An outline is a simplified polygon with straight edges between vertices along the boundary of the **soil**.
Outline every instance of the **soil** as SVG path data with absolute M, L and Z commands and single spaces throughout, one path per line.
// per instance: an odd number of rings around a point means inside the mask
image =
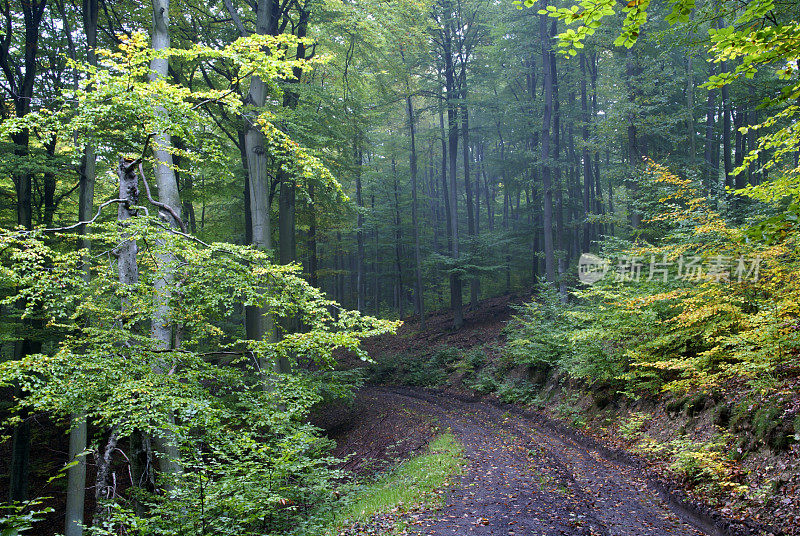
M 425 436 L 433 423 L 441 429 L 449 428 L 464 445 L 468 464 L 462 476 L 458 478 L 440 509 L 409 515 L 407 534 L 420 536 L 459 535 L 544 535 L 549 536 L 572 535 L 638 536 L 655 535 L 752 534 L 749 530 L 715 526 L 702 516 L 693 514 L 668 499 L 658 483 L 650 480 L 636 465 L 622 462 L 568 433 L 563 434 L 537 419 L 481 401 L 469 401 L 450 395 L 398 387 L 367 387 L 357 396 L 356 411 L 376 412 L 385 416 L 380 426 L 358 419 L 350 431 L 348 439 L 370 437 L 370 430 L 378 433 L 372 439 L 388 444 Z M 365 526 L 347 529 L 344 534 L 376 534 L 375 527 Z M 413 423 L 424 423 L 425 433 L 418 435 Z
M 448 346 L 464 349 L 477 347 L 489 344 L 502 344 L 505 339 L 502 331 L 514 312 L 513 307 L 531 300 L 531 293 L 510 294 L 483 300 L 472 306 L 466 306 L 464 310 L 464 325 L 458 330 L 453 330 L 453 316 L 451 311 L 447 310 L 428 313 L 425 323 L 425 327 L 421 329 L 418 317 L 409 317 L 404 320 L 396 335 L 384 335 L 364 341 L 363 347 L 372 357 L 395 354 L 406 354 L 414 356 L 427 356 L 433 347 Z

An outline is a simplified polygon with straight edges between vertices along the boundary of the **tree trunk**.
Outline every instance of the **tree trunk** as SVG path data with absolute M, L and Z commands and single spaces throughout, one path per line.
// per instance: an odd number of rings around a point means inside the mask
M 173 325 L 169 322 L 170 310 L 169 302 L 176 285 L 174 270 L 176 260 L 174 256 L 168 253 L 160 253 L 155 256 L 159 267 L 159 273 L 154 283 L 154 309 L 151 326 L 152 337 L 157 340 L 159 348 L 166 350 L 174 348 L 173 333 Z M 171 138 L 168 133 L 160 132 L 154 138 L 155 177 L 158 190 L 159 202 L 169 206 L 180 218 L 181 204 L 171 153 Z M 152 48 L 156 51 L 170 48 L 169 25 L 169 0 L 152 0 L 153 13 Z M 175 439 L 166 432 L 155 439 L 156 449 L 165 456 L 161 468 L 166 474 L 174 474 L 180 471 L 178 447 L 175 443 Z M 168 76 L 168 58 L 154 58 L 151 62 L 151 80 L 163 79 Z M 159 211 L 159 217 L 165 221 L 172 227 L 177 227 L 178 223 L 167 211 Z M 172 367 L 172 363 L 164 361 L 155 366 L 155 373 L 165 373 Z M 163 114 L 167 112 L 158 106 L 156 113 Z M 159 239 L 160 246 L 165 243 Z
M 739 129 L 746 126 L 746 117 L 747 113 L 742 105 L 736 111 L 734 118 L 734 124 L 735 140 L 734 145 L 735 149 L 734 160 L 734 169 L 738 169 L 744 163 L 744 159 L 746 152 L 746 138 Z M 744 188 L 747 184 L 747 172 L 742 172 L 734 177 L 735 188 L 738 189 Z
M 686 94 L 687 116 L 687 134 L 689 157 L 689 163 L 690 167 L 694 168 L 696 164 L 696 130 L 694 114 L 694 90 L 695 92 L 693 73 L 693 56 L 690 51 L 686 58 L 686 67 L 687 83 Z M 689 40 L 693 39 L 693 35 L 690 31 Z
M 631 195 L 631 202 L 634 206 L 630 206 L 631 225 L 635 230 L 641 226 L 641 214 L 635 204 L 638 199 L 638 189 L 639 191 L 638 179 L 635 175 L 635 171 L 641 163 L 641 158 L 642 154 L 640 150 L 636 124 L 637 118 L 636 112 L 631 112 L 628 117 L 627 136 L 627 149 L 628 161 L 630 172 L 633 176 L 629 180 Z M 637 90 L 635 77 L 641 73 L 635 51 L 629 49 L 626 53 L 626 83 L 628 91 L 628 100 L 632 107 L 636 105 Z
M 318 268 L 317 245 L 317 230 L 316 207 L 314 201 L 314 197 L 315 193 L 313 184 L 309 184 L 308 191 L 310 200 L 309 209 L 309 221 L 308 242 L 307 246 L 309 251 L 309 283 L 314 287 L 318 287 Z
M 589 132 L 589 116 L 586 73 L 586 61 L 585 56 L 582 52 L 579 59 L 581 75 L 580 89 L 581 95 L 581 137 L 583 142 L 582 153 L 583 183 L 583 202 L 585 219 L 583 224 L 582 247 L 584 252 L 590 252 L 591 226 L 588 220 L 589 215 L 593 212 L 592 207 L 593 201 L 591 197 L 593 182 L 590 153 L 588 148 Z
M 296 197 L 295 178 L 290 176 L 284 171 L 283 166 L 279 166 L 277 176 L 280 187 L 278 220 L 279 226 L 279 260 L 281 264 L 288 264 L 296 261 Z M 304 8 L 304 4 L 298 3 L 299 14 L 296 33 L 298 38 L 304 38 L 307 33 L 307 28 L 310 12 Z M 284 94 L 283 106 L 292 110 L 296 109 L 299 102 L 299 93 L 287 89 Z M 296 331 L 296 319 L 287 319 L 283 324 L 284 331 Z M 296 60 L 305 60 L 305 48 L 304 43 L 298 43 L 296 54 Z M 290 82 L 294 84 L 301 82 L 302 70 L 296 66 L 293 70 L 293 77 Z
M 21 118 L 29 113 L 36 77 L 38 47 L 40 35 L 40 25 L 46 4 L 46 0 L 31 0 L 18 3 L 23 11 L 24 27 L 24 40 L 12 39 L 10 35 L 0 40 L 0 65 L 5 73 L 15 73 L 19 78 L 6 79 L 7 89 L 13 96 L 14 110 L 16 117 Z M 22 502 L 27 499 L 30 441 L 30 424 L 23 414 L 23 421 L 13 429 L 11 463 L 9 478 L 9 500 Z M 32 188 L 32 176 L 30 172 L 18 168 L 11 172 L 17 198 L 17 223 L 30 230 L 33 225 Z M 30 134 L 26 128 L 10 137 L 15 145 L 14 152 L 17 156 L 26 156 L 29 151 Z M 15 343 L 15 352 L 20 358 L 29 353 L 39 353 L 40 343 L 26 339 Z M 24 73 L 17 64 L 11 64 L 12 50 L 20 41 L 24 42 Z M 14 30 L 17 20 L 13 25 L 9 19 L 9 30 Z
M 475 239 L 475 221 L 472 186 L 470 175 L 471 164 L 470 159 L 469 125 L 468 110 L 466 103 L 467 92 L 466 79 L 465 73 L 461 80 L 461 93 L 460 97 L 462 101 L 460 107 L 461 116 L 462 150 L 467 217 L 470 253 L 474 255 Z M 470 279 L 470 302 L 473 306 L 477 305 L 479 294 L 479 280 L 476 276 Z
M 539 24 L 543 70 L 544 104 L 543 108 L 541 144 L 541 176 L 543 191 L 543 231 L 544 239 L 545 271 L 548 282 L 555 285 L 556 279 L 553 234 L 553 212 L 550 153 L 550 142 L 553 101 L 553 83 L 551 63 L 552 58 L 551 49 L 551 36 L 548 30 L 548 15 L 539 15 Z
M 439 109 L 439 120 L 441 143 L 441 174 L 442 194 L 444 202 L 448 253 L 452 251 L 452 220 L 447 171 L 448 163 L 448 153 L 447 138 L 444 123 L 444 109 L 445 99 L 444 95 L 440 91 L 440 101 L 442 104 Z
M 86 458 L 80 454 L 86 450 L 88 432 L 85 412 L 77 412 L 72 415 L 71 422 L 68 457 L 71 462 L 77 462 L 68 469 L 65 514 L 65 536 L 82 536 L 83 532 L 86 485 Z M 86 144 L 84 149 L 79 169 L 79 190 L 78 221 L 87 221 L 92 218 L 96 175 L 96 154 L 93 146 Z M 83 0 L 82 15 L 88 63 L 93 66 L 97 66 L 96 50 L 99 8 L 97 0 Z M 90 240 L 83 238 L 78 245 L 88 257 L 91 247 Z M 90 263 L 85 263 L 84 280 L 88 282 L 91 278 Z M 79 231 L 85 236 L 89 230 L 83 225 Z
M 458 145 L 458 133 L 455 79 L 452 50 L 452 35 L 453 31 L 450 22 L 444 32 L 445 85 L 448 104 L 447 108 L 448 124 L 448 149 L 450 173 L 449 184 L 450 215 L 452 239 L 451 246 L 451 254 L 454 264 L 458 262 L 459 252 L 458 203 L 456 175 L 457 171 Z M 454 272 L 450 274 L 451 307 L 453 314 L 453 329 L 460 329 L 463 325 L 462 284 L 460 275 Z
M 120 157 L 117 172 L 119 183 L 119 198 L 126 202 L 118 204 L 118 223 L 122 229 L 122 236 L 123 240 L 117 248 L 117 269 L 119 282 L 123 285 L 134 285 L 138 283 L 138 270 L 137 259 L 138 247 L 135 240 L 128 239 L 124 229 L 128 226 L 129 220 L 137 216 L 136 210 L 132 207 L 138 205 L 139 199 L 139 177 L 134 165 L 129 168 L 129 164 L 124 158 Z M 106 506 L 106 502 L 114 498 L 115 492 L 112 476 L 112 459 L 118 440 L 117 430 L 113 429 L 108 432 L 104 442 L 95 453 L 96 472 L 95 481 L 95 496 L 96 502 L 94 518 L 92 524 L 100 527 L 110 514 L 110 508 Z M 127 301 L 123 299 L 122 306 L 123 312 L 131 306 Z
M 374 241 L 375 253 L 373 259 L 374 294 L 374 312 L 377 317 L 380 313 L 380 267 L 379 260 L 380 254 L 378 225 L 374 225 Z M 375 197 L 373 193 L 371 196 L 371 213 L 374 220 L 375 214 Z
M 358 147 L 359 141 L 356 141 L 356 147 L 354 147 L 355 180 L 356 188 L 357 218 L 357 257 L 356 262 L 357 280 L 356 284 L 357 288 L 357 309 L 361 312 L 365 312 L 365 294 L 364 253 L 364 239 L 363 230 L 364 224 L 363 209 L 362 186 L 362 162 L 363 156 L 360 147 Z
M 249 189 L 249 201 L 251 216 L 251 235 L 252 245 L 261 250 L 266 251 L 272 250 L 270 212 L 270 184 L 266 169 L 264 138 L 257 124 L 258 109 L 264 106 L 267 90 L 266 84 L 257 76 L 252 76 L 245 101 L 251 108 L 245 115 L 247 127 L 244 137 L 244 141 Z M 246 327 L 247 337 L 252 340 L 274 340 L 275 336 L 274 318 L 265 309 L 249 306 L 246 310 Z M 272 27 L 272 8 L 273 0 L 258 0 L 256 8 L 256 35 L 267 35 Z M 282 363 L 278 362 L 274 365 L 279 372 L 289 372 L 281 369 Z
M 714 133 L 715 120 L 716 100 L 717 90 L 711 87 L 708 92 L 706 111 L 705 138 L 704 153 L 703 183 L 708 193 L 715 192 L 718 179 L 718 163 L 714 164 L 715 151 L 714 144 L 717 143 Z M 709 63 L 709 77 L 715 75 L 715 63 Z
M 734 187 L 732 173 L 733 167 L 731 151 L 731 108 L 729 96 L 729 86 L 726 84 L 721 87 L 721 95 L 723 119 L 722 133 L 722 137 L 724 173 L 724 182 L 726 186 Z M 721 73 L 727 73 L 727 62 L 723 61 L 721 64 Z
M 565 277 L 566 267 L 568 260 L 568 255 L 565 250 L 563 211 L 563 194 L 561 180 L 560 145 L 560 105 L 558 93 L 558 83 L 556 55 L 551 49 L 550 62 L 553 92 L 553 182 L 555 209 L 555 233 L 554 248 L 557 259 L 558 288 L 562 303 L 567 303 L 567 293 Z M 551 28 L 551 39 L 556 36 L 554 24 Z
M 415 281 L 416 285 L 415 294 L 415 303 L 416 311 L 420 319 L 420 328 L 424 330 L 425 324 L 424 297 L 423 292 L 420 245 L 418 214 L 418 202 L 417 183 L 418 177 L 416 143 L 416 128 L 414 110 L 412 99 L 409 94 L 406 99 L 408 116 L 411 148 L 410 146 L 410 165 L 412 196 L 412 230 L 414 242 L 415 270 Z
M 403 255 L 402 248 L 402 223 L 399 204 L 399 182 L 396 167 L 396 161 L 394 156 L 392 156 L 391 164 L 392 168 L 393 180 L 394 208 L 395 213 L 394 217 L 395 229 L 395 254 L 396 276 L 396 293 L 395 297 L 396 301 L 395 305 L 401 318 L 404 317 L 404 291 L 402 265 L 402 259 Z

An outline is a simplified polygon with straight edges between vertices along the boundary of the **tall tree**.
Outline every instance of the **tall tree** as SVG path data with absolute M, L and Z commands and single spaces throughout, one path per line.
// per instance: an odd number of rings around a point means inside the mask
M 551 128 L 553 104 L 553 86 L 552 65 L 553 57 L 551 47 L 552 34 L 548 27 L 548 15 L 539 15 L 539 33 L 541 41 L 541 49 L 544 97 L 543 108 L 541 137 L 540 141 L 541 149 L 541 179 L 543 194 L 543 219 L 544 239 L 545 271 L 548 282 L 554 285 L 556 281 L 553 231 L 553 191 L 551 176 L 551 157 L 550 152 Z M 555 28 L 555 22 L 551 25 Z

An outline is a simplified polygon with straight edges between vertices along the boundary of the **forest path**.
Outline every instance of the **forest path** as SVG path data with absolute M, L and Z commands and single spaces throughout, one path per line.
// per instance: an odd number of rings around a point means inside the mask
M 408 534 L 431 536 L 450 535 L 495 535 L 524 536 L 603 535 L 611 536 L 684 535 L 706 534 L 681 517 L 659 498 L 657 490 L 634 468 L 610 460 L 600 454 L 529 419 L 481 402 L 467 402 L 448 396 L 404 388 L 368 387 L 359 395 L 359 406 L 385 408 L 386 414 L 424 416 L 435 421 L 440 428 L 450 428 L 464 446 L 468 464 L 461 476 L 456 479 L 442 509 L 411 516 Z

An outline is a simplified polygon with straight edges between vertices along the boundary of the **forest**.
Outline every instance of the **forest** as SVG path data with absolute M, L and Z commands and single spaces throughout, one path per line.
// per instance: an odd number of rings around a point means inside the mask
M 497 462 L 481 442 L 496 421 L 509 424 L 541 467 L 534 503 L 569 520 L 540 524 L 540 514 L 518 518 L 531 534 L 800 534 L 800 5 L 794 0 L 394 0 L 0 0 L 0 535 L 177 535 L 454 534 L 442 524 L 465 482 Z M 626 452 L 721 523 L 752 532 L 713 532 L 700 521 L 674 527 L 660 505 L 614 523 L 559 499 L 595 485 L 565 439 L 575 432 Z M 355 437 L 371 445 L 392 431 L 400 456 L 362 446 L 364 461 L 348 458 Z M 482 535 L 510 515 L 455 511 Z M 362 506 L 394 486 L 416 491 L 383 508 Z M 479 415 L 451 405 L 467 392 Z M 525 493 L 521 468 L 509 497 Z M 372 456 L 391 467 L 367 471 Z M 613 469 L 608 487 L 627 481 Z M 327 426 L 330 412 L 348 423 Z M 427 518 L 427 533 L 410 529 Z

